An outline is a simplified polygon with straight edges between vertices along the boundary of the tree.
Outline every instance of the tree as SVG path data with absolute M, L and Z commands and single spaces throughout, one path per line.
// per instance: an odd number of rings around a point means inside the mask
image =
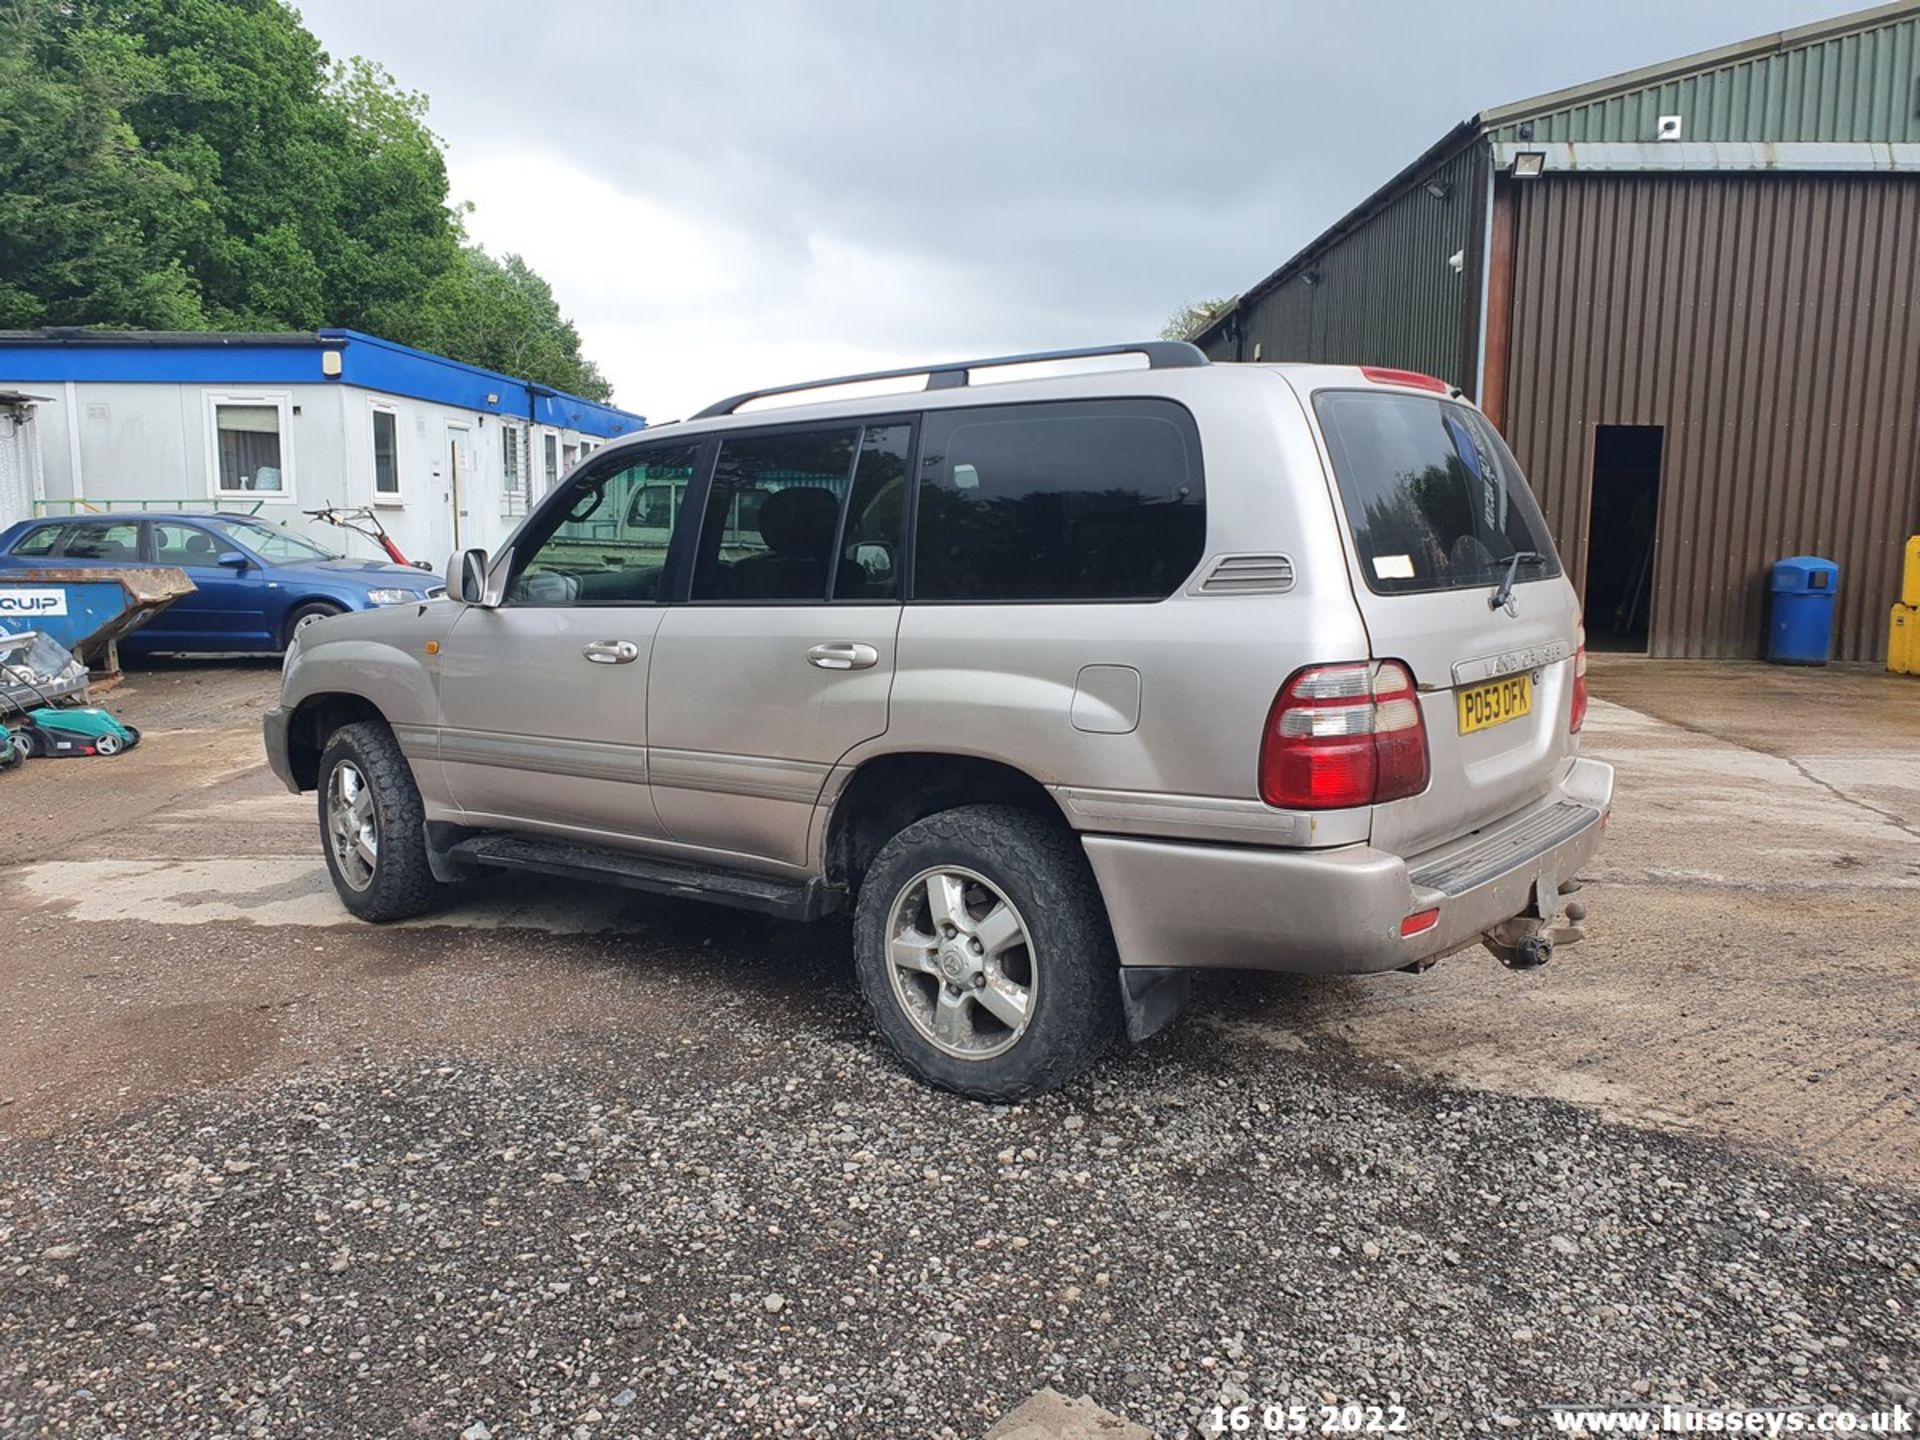
M 583 357 L 578 331 L 561 313 L 549 285 L 516 254 L 497 261 L 479 246 L 462 248 L 457 263 L 435 282 L 422 309 L 423 333 L 414 343 L 515 375 L 539 379 L 543 383 L 595 400 L 610 399 L 611 387 L 595 365 Z
M 357 58 L 336 66 L 282 0 L 0 0 L 0 326 L 62 324 L 175 329 L 362 329 L 563 388 L 608 390 L 543 281 L 517 258 L 502 264 L 467 246 L 438 139 L 426 126 L 426 97 L 401 89 L 379 65 Z M 530 332 L 510 337 L 503 312 Z M 461 316 L 464 303 L 482 306 L 483 314 Z
M 1171 314 L 1160 331 L 1160 338 L 1168 340 L 1190 340 L 1222 311 L 1233 303 L 1232 297 L 1187 301 Z
M 178 259 L 177 236 L 187 204 L 181 178 L 147 154 L 119 108 L 128 88 L 125 47 L 75 44 L 78 21 L 71 11 L 17 4 L 0 9 L 0 328 L 102 322 L 149 328 L 199 328 L 207 323 L 196 282 Z

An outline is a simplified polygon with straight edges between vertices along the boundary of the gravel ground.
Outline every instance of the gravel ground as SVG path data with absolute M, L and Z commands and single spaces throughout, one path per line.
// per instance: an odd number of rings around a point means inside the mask
M 562 1063 L 512 1064 L 477 1055 L 399 1066 L 368 1056 L 260 1089 L 225 1087 L 0 1150 L 0 1433 L 67 1435 L 542 1435 L 793 1434 L 973 1436 L 1042 1384 L 1095 1399 L 1164 1436 L 1187 1435 L 1215 1402 L 1351 1398 L 1407 1406 L 1417 1434 L 1546 1432 L 1542 1403 L 1605 1398 L 1867 1406 L 1920 1398 L 1920 1204 L 1904 1192 L 1831 1184 L 1793 1168 L 1611 1124 L 1563 1104 L 1432 1089 L 1339 1053 L 1274 1053 L 1259 1067 L 1224 1060 L 1202 1031 L 1177 1032 L 1062 1096 L 1009 1110 L 963 1104 L 910 1083 L 853 1024 L 846 975 L 820 960 L 773 1015 L 742 1007 L 727 956 L 666 984 L 657 1022 Z
M 1548 1434 L 1544 1403 L 1920 1404 L 1920 984 L 1910 954 L 1920 902 L 1920 719 L 1882 676 L 1597 664 L 1636 709 L 1596 700 L 1588 746 L 1620 764 L 1621 804 L 1592 886 L 1596 937 L 1563 962 L 1520 976 L 1471 955 L 1415 977 L 1338 981 L 1206 975 L 1179 1027 L 1053 1098 L 1008 1111 L 963 1104 L 905 1079 L 858 1018 L 843 932 L 557 884 L 476 886 L 417 928 L 348 925 L 314 858 L 311 801 L 284 796 L 260 770 L 256 725 L 271 667 L 186 667 L 139 674 L 111 697 L 149 736 L 129 757 L 16 771 L 0 787 L 0 1436 L 369 1436 L 978 1435 L 1041 1386 L 1093 1399 L 1166 1437 L 1187 1437 L 1217 1402 L 1404 1404 L 1415 1435 Z

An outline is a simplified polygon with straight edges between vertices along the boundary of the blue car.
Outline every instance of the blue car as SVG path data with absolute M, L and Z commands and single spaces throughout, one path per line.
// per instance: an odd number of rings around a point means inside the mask
M 22 521 L 0 532 L 0 576 L 45 567 L 158 565 L 181 568 L 197 587 L 118 643 L 124 655 L 170 652 L 278 653 L 298 629 L 331 615 L 436 598 L 446 593 L 438 576 L 387 561 L 342 558 L 296 533 L 243 515 L 220 513 L 108 513 Z

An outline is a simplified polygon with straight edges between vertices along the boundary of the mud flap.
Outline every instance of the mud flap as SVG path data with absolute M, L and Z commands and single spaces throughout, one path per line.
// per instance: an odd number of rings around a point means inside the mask
M 1172 1022 L 1183 1009 L 1190 995 L 1192 972 L 1186 969 L 1166 967 L 1121 967 L 1119 973 L 1121 997 L 1129 1041 L 1137 1044 L 1151 1037 Z

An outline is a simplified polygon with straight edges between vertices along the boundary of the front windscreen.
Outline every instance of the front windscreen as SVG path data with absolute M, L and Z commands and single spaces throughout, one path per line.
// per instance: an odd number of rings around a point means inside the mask
M 289 531 L 255 523 L 224 520 L 209 520 L 210 528 L 250 550 L 269 564 L 298 563 L 338 558 L 336 553 L 327 550 Z

